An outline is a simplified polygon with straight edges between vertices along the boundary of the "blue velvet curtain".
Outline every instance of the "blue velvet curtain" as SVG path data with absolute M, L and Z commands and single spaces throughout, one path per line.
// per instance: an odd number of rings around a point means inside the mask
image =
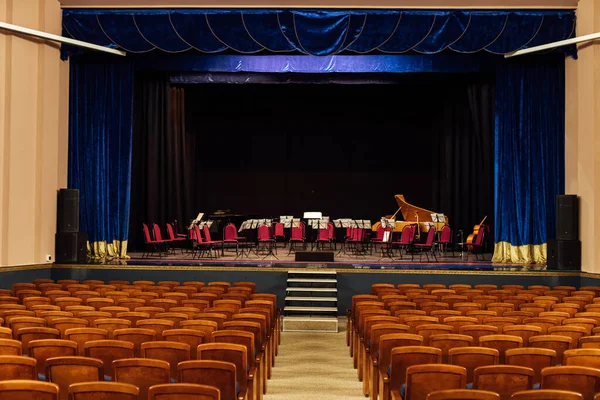
M 263 9 L 67 9 L 63 11 L 64 35 L 104 46 L 117 47 L 132 53 L 143 53 L 155 50 L 171 53 L 194 51 L 201 53 L 214 53 L 229 51 L 246 54 L 293 53 L 321 56 L 346 53 L 364 54 L 371 53 L 405 53 L 434 54 L 442 52 L 506 54 L 520 49 L 569 38 L 575 34 L 575 14 L 573 10 L 317 10 Z M 552 51 L 575 55 L 576 46 L 565 46 Z
M 127 63 L 122 64 L 73 62 L 70 65 L 69 161 L 68 186 L 80 190 L 80 231 L 87 232 L 89 241 L 88 249 L 94 258 L 126 258 L 129 223 L 131 175 L 133 91 L 133 67 Z
M 493 262 L 546 263 L 546 239 L 555 235 L 555 196 L 564 193 L 565 110 L 564 59 L 541 62 L 524 58 L 517 63 L 508 63 L 498 66 L 496 86 L 495 194 L 495 248 Z

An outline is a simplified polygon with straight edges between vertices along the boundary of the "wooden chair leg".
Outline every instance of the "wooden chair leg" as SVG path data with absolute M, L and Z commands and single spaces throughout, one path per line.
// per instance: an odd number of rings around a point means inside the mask
M 378 395 L 379 383 L 379 376 L 378 365 L 376 361 L 374 361 L 370 363 L 370 373 L 371 379 L 370 392 L 370 396 L 372 400 L 377 400 Z
M 362 368 L 363 368 L 363 394 L 367 397 L 369 396 L 370 392 L 370 358 L 367 349 L 365 349 Z

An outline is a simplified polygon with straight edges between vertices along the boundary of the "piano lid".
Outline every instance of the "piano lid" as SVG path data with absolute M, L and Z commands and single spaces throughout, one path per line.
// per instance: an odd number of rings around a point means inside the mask
M 419 207 L 413 205 L 407 202 L 406 201 L 403 194 L 396 194 L 395 198 L 398 204 L 401 213 L 405 221 L 424 222 L 433 222 L 432 219 L 431 214 L 435 214 L 435 212 Z M 446 225 L 448 223 L 448 217 L 444 216 Z

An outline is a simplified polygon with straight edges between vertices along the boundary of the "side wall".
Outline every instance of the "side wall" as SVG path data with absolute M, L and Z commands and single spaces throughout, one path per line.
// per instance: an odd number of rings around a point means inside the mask
M 56 228 L 56 208 L 57 188 L 66 187 L 67 172 L 68 108 L 68 63 L 60 60 L 59 46 L 53 43 L 0 31 L 0 183 L 0 267 L 39 264 L 46 263 L 47 254 L 54 260 L 54 236 Z M 59 0 L 0 0 L 0 21 L 61 35 L 61 11 Z
M 600 231 L 598 227 L 600 223 L 600 159 L 597 155 L 600 149 L 600 71 L 598 67 L 600 60 L 600 44 L 589 42 L 578 45 L 578 60 L 567 59 L 565 75 L 566 95 L 565 177 L 566 185 L 565 190 L 567 194 L 577 194 L 580 198 L 580 230 L 579 235 L 582 242 L 582 270 L 586 272 L 600 273 L 600 252 L 596 249 L 600 248 Z M 600 31 L 600 0 L 580 0 L 577 9 L 577 37 Z

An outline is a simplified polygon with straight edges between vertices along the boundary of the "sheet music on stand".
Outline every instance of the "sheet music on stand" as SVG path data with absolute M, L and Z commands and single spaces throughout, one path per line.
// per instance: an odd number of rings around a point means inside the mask
M 354 220 L 355 223 L 357 228 L 361 229 L 365 229 L 364 228 L 363 220 Z
M 238 233 L 243 231 L 244 230 L 248 229 L 249 220 L 245 220 L 247 221 L 243 221 L 238 230 Z
M 445 215 L 442 213 L 432 213 L 430 214 L 433 222 L 445 222 Z
M 318 223 L 318 228 L 321 229 L 327 229 L 328 227 L 328 223 L 329 221 L 327 216 L 327 219 L 323 218 L 322 219 L 317 221 Z
M 348 228 L 353 226 L 352 224 L 352 220 L 347 218 L 345 218 L 340 220 L 343 229 L 344 228 Z
M 210 220 L 209 219 L 206 223 L 206 224 L 209 229 L 212 225 L 214 221 Z
M 204 213 L 200 212 L 199 212 L 196 218 L 192 220 L 188 228 L 188 229 L 192 229 L 194 226 L 195 225 L 199 223 L 203 217 Z
M 370 229 L 368 230 L 372 229 L 372 225 L 370 220 L 362 220 L 363 228 L 366 229 Z
M 300 223 L 301 219 L 299 218 L 292 218 L 291 221 L 291 226 L 292 228 L 296 228 L 300 227 Z
M 327 222 L 331 221 L 330 220 L 330 217 L 328 216 L 324 216 L 320 219 L 323 220 Z
M 337 228 L 341 228 L 342 226 L 341 219 L 335 219 L 334 221 L 333 219 L 334 227 Z
M 424 224 L 427 228 L 428 229 L 432 229 L 430 228 L 435 227 L 435 223 L 434 222 L 430 222 L 426 221 L 427 222 L 423 222 Z
M 319 224 L 320 220 L 318 219 L 312 219 L 308 221 L 311 228 L 314 229 L 319 229 Z
M 386 243 L 391 241 L 392 233 L 391 231 L 387 231 L 387 230 L 383 232 L 383 235 L 382 242 Z
M 258 228 L 259 224 L 259 220 L 257 219 L 252 219 L 251 222 L 252 220 L 251 224 L 250 229 L 254 229 Z

